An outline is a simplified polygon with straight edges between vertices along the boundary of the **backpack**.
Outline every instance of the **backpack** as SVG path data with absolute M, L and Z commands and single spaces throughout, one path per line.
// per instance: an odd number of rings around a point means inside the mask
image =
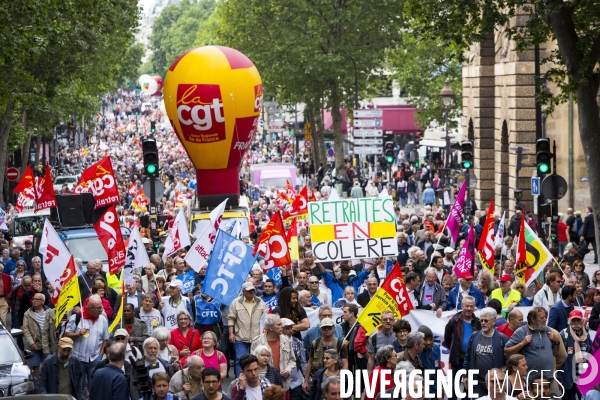
M 59 340 L 63 337 L 65 332 L 66 332 L 66 327 L 70 318 L 69 316 L 69 319 L 60 322 L 59 327 L 59 329 L 57 329 L 57 339 Z M 81 312 L 75 313 L 75 326 L 76 328 L 79 324 L 81 320 L 81 313 L 79 313 Z
M 322 368 L 323 368 L 323 361 L 324 351 L 321 345 L 322 338 L 318 338 L 313 341 L 312 346 L 314 349 L 313 353 L 312 370 L 313 373 Z M 333 344 L 336 348 L 341 357 L 342 341 L 334 337 Z

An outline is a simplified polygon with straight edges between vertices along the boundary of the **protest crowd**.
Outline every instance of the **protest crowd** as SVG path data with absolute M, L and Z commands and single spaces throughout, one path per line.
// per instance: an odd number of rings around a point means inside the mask
M 323 165 L 315 166 L 309 154 L 297 153 L 289 140 L 255 140 L 240 166 L 240 192 L 250 212 L 250 232 L 239 239 L 257 249 L 270 221 L 278 218 L 292 234 L 297 247 L 289 262 L 269 268 L 268 256 L 261 250 L 248 276 L 238 276 L 242 288 L 228 307 L 204 293 L 210 274 L 208 262 L 191 265 L 185 260 L 191 245 L 169 252 L 169 233 L 176 229 L 178 214 L 188 216 L 196 201 L 196 171 L 155 99 L 137 116 L 138 94 L 124 90 L 106 96 L 94 135 L 78 149 L 70 142 L 50 161 L 52 176 L 66 175 L 110 157 L 121 202 L 115 208 L 120 225 L 139 232 L 149 263 L 134 266 L 129 280 L 112 279 L 101 260 L 74 260 L 80 300 L 57 321 L 55 289 L 46 276 L 44 255 L 37 256 L 29 239 L 22 249 L 11 246 L 9 229 L 1 240 L 0 319 L 5 326 L 24 331 L 17 344 L 26 352 L 37 390 L 43 394 L 68 394 L 78 399 L 311 400 L 338 400 L 342 391 L 339 372 L 365 370 L 376 391 L 364 398 L 386 398 L 377 380 L 382 370 L 478 371 L 474 399 L 600 399 L 600 384 L 583 394 L 576 382 L 588 363 L 582 354 L 599 350 L 591 334 L 600 325 L 600 268 L 589 277 L 583 260 L 590 242 L 597 265 L 594 218 L 589 207 L 586 214 L 568 209 L 558 224 L 558 247 L 544 245 L 539 237 L 525 234 L 538 230 L 529 210 L 516 208 L 508 220 L 497 213 L 479 209 L 473 200 L 464 201 L 466 187 L 442 182 L 435 169 L 409 167 L 400 151 L 390 177 L 383 157 L 356 164 L 349 156 L 346 171 L 327 174 Z M 314 251 L 310 224 L 295 199 L 323 202 L 340 197 L 332 176 L 351 182 L 348 199 L 389 198 L 392 203 L 397 255 L 321 262 Z M 149 134 L 151 121 L 156 121 L 161 180 L 165 188 L 159 213 L 165 217 L 157 247 L 143 221 L 148 209 L 139 194 L 144 178 L 140 137 Z M 269 162 L 290 162 L 297 167 L 296 187 L 264 188 L 251 184 L 249 166 Z M 406 299 L 394 303 L 397 309 L 374 308 L 391 275 L 400 278 Z M 490 386 L 486 375 L 491 371 L 506 385 L 503 391 Z M 4 217 L 9 228 L 15 214 L 14 205 L 6 203 Z M 538 253 L 535 266 L 526 263 L 526 249 L 535 248 Z M 394 398 L 394 381 L 382 388 Z M 234 235 L 237 227 L 220 225 L 223 230 Z M 33 167 L 34 174 L 44 174 L 43 165 Z M 74 189 L 65 184 L 59 193 L 71 193 Z M 407 394 L 406 399 L 429 398 Z

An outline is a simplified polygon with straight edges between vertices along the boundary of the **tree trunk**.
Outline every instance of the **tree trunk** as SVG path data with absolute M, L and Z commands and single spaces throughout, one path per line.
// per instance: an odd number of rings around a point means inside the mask
M 12 124 L 12 120 L 14 113 L 15 106 L 14 102 L 9 102 L 6 107 L 2 120 L 0 124 L 0 191 L 3 200 L 5 198 L 4 193 L 4 185 L 5 175 L 7 163 L 8 149 L 7 150 L 9 134 Z M 9 194 L 7 194 L 6 199 L 10 202 Z
M 600 249 L 600 164 L 597 157 L 600 153 L 600 117 L 598 113 L 598 104 L 596 98 L 598 88 L 594 85 L 585 85 L 580 85 L 577 93 L 578 121 L 581 141 L 584 150 L 590 188 L 591 205 L 593 209 L 595 226 L 595 238 L 597 245 L 597 249 Z
M 342 116 L 340 110 L 341 102 L 338 84 L 333 84 L 331 91 L 331 104 L 332 124 L 334 141 L 335 159 L 335 164 L 336 174 L 339 179 L 345 176 L 345 156 L 343 148 L 342 123 Z
M 42 134 L 41 130 L 38 130 L 36 138 L 36 150 L 35 154 L 34 165 L 33 167 L 35 168 L 38 166 L 40 159 L 40 155 L 42 138 Z
M 22 154 L 21 159 L 21 164 L 20 168 L 21 176 L 23 175 L 26 169 L 29 160 L 29 156 L 31 144 L 31 135 L 27 134 L 28 130 L 27 123 L 27 112 L 25 109 L 22 114 L 22 121 L 24 133 L 26 135 L 26 139 L 22 147 L 21 154 Z
M 309 109 L 309 118 L 311 125 L 312 134 L 313 140 L 313 148 L 312 153 L 313 157 L 313 161 L 315 172 L 318 170 L 320 164 L 324 163 L 324 158 L 325 148 L 323 130 L 321 129 L 322 125 L 320 114 L 320 109 L 312 105 Z

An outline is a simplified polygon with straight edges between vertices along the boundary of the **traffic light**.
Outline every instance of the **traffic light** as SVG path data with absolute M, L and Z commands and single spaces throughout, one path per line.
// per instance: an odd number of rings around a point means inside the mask
M 551 232 L 550 237 L 552 242 L 556 242 L 557 241 L 558 229 L 558 225 L 556 221 L 554 219 L 556 218 L 552 217 L 553 221 L 551 224 Z
M 133 110 L 135 115 L 138 116 L 140 113 L 140 109 L 137 107 L 136 106 Z
M 550 140 L 547 138 L 541 138 L 536 140 L 536 159 L 537 171 L 541 174 L 546 174 L 550 172 L 550 161 L 553 156 L 551 152 L 550 145 Z
M 416 168 L 420 167 L 419 166 L 419 154 L 417 150 L 412 150 L 410 153 L 410 163 Z
M 155 133 L 156 131 L 156 123 L 153 119 L 153 121 L 151 121 L 151 125 L 150 130 L 151 133 Z
M 474 165 L 473 148 L 473 143 L 470 141 L 465 141 L 461 143 L 461 164 L 463 169 L 472 169 Z
M 144 170 L 147 176 L 154 177 L 158 177 L 159 167 L 159 159 L 156 141 L 153 139 L 147 138 L 142 143 L 143 156 L 144 166 Z
M 128 81 L 127 86 L 128 90 L 130 88 L 130 84 Z
M 385 143 L 385 155 L 386 161 L 389 165 L 393 164 L 395 159 L 394 154 L 394 143 L 390 141 Z
M 142 86 L 138 85 L 136 87 L 136 92 L 140 93 L 141 91 L 141 87 Z
M 516 153 L 517 155 L 516 163 L 516 167 L 517 171 L 521 170 L 523 167 L 528 166 L 524 164 L 524 160 L 529 157 L 528 156 L 523 154 L 523 148 L 519 146 Z

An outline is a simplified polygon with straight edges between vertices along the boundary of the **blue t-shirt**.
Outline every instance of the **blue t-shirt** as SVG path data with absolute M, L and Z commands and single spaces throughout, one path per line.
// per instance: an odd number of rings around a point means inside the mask
M 469 339 L 472 333 L 472 324 L 465 321 L 463 321 L 463 328 L 464 330 L 462 342 L 463 351 L 466 353 Z

